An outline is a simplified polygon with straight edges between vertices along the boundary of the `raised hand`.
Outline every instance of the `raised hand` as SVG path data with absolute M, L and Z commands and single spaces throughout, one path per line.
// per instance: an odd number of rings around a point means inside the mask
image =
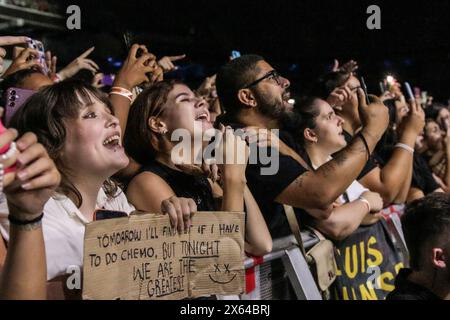
M 128 56 L 122 68 L 117 75 L 113 86 L 118 86 L 130 90 L 135 87 L 144 83 L 156 81 L 158 80 L 162 73 L 162 69 L 157 64 L 155 55 L 148 52 L 147 48 L 143 45 L 134 44 L 131 48 Z M 137 57 L 138 51 L 142 53 L 139 57 Z M 151 78 L 148 77 L 151 73 Z
M 414 100 L 409 100 L 409 114 L 403 120 L 399 127 L 400 134 L 406 131 L 410 132 L 416 136 L 420 134 L 425 126 L 425 113 L 421 106 L 419 101 Z
M 389 122 L 389 116 L 388 109 L 377 96 L 369 95 L 369 100 L 372 102 L 368 105 L 367 105 L 364 92 L 361 88 L 358 88 L 359 112 L 360 116 L 365 132 L 378 140 L 382 137 L 388 126 Z
M 17 165 L 16 180 L 5 189 L 5 193 L 7 197 L 10 214 L 18 219 L 28 221 L 35 219 L 42 214 L 45 205 L 56 189 L 59 185 L 61 177 L 54 163 L 49 157 L 44 147 L 37 142 L 37 137 L 31 133 L 27 133 L 17 141 L 17 148 L 20 152 L 17 161 Z
M 332 69 L 333 73 L 334 72 L 355 73 L 356 71 L 359 67 L 357 62 L 353 60 L 351 60 L 343 65 L 341 67 L 339 62 L 336 58 L 334 61 L 334 65 Z
M 0 75 L 3 70 L 3 59 L 6 55 L 6 50 L 3 49 L 2 46 L 6 46 L 20 44 L 25 43 L 31 39 L 27 37 L 19 37 L 5 36 L 1 36 L 0 39 Z
M 349 87 L 347 86 L 342 86 L 344 87 L 337 88 L 333 91 L 327 99 L 326 101 L 328 102 L 333 109 L 342 110 L 342 106 L 346 103 L 352 99 L 352 93 Z
M 71 63 L 58 73 L 59 77 L 63 80 L 67 79 L 73 76 L 81 70 L 85 69 L 90 71 L 94 74 L 98 73 L 99 67 L 93 60 L 87 58 L 95 49 L 95 47 L 92 47 L 86 51 L 74 60 Z
M 31 40 L 29 37 L 21 36 L 1 36 L 0 39 L 0 46 L 6 46 L 22 44 L 26 43 Z
M 174 62 L 184 59 L 186 56 L 184 53 L 183 55 L 173 56 L 166 56 L 159 60 L 158 63 L 158 64 L 162 69 L 164 73 L 170 72 L 176 70 L 177 68 L 174 64 Z
M 218 166 L 221 173 L 221 179 L 239 179 L 245 181 L 245 173 L 249 157 L 250 151 L 245 141 L 240 136 L 236 135 L 230 127 L 222 129 L 223 133 L 223 137 L 221 142 L 219 146 L 219 152 L 218 154 L 222 157 L 223 163 Z
M 19 71 L 27 69 L 36 68 L 42 71 L 42 67 L 38 59 L 39 54 L 37 50 L 28 48 L 21 51 L 18 56 L 14 59 L 11 65 L 5 72 L 3 76 L 6 77 Z
M 216 85 L 216 79 L 217 75 L 213 75 L 212 77 L 207 77 L 196 91 L 197 94 L 206 98 L 206 99 L 217 98 Z
M 57 63 L 57 56 L 52 56 L 52 52 L 51 51 L 47 51 L 45 55 L 45 58 L 49 73 L 50 74 L 48 74 L 51 79 L 56 75 Z

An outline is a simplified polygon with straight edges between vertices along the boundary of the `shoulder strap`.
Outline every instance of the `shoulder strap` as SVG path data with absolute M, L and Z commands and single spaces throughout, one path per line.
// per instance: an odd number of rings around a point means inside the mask
M 306 258 L 306 254 L 300 230 L 300 226 L 292 206 L 284 205 L 283 204 L 284 209 L 289 225 L 294 236 L 295 237 L 300 248 Z

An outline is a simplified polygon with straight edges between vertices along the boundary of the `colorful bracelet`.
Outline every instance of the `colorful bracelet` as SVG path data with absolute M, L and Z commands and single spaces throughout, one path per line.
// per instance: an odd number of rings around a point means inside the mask
M 123 97 L 127 99 L 131 102 L 132 102 L 132 98 L 129 96 L 125 94 L 117 92 L 110 92 L 110 95 L 118 95 Z
M 110 94 L 111 95 L 118 95 L 126 98 L 132 102 L 133 100 L 133 94 L 130 90 L 120 87 L 112 87 Z

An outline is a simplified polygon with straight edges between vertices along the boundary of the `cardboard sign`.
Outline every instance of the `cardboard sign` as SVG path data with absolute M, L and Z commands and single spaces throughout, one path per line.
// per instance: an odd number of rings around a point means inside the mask
M 168 216 L 138 213 L 125 218 L 93 222 L 86 227 L 84 248 L 83 285 L 83 299 L 113 300 L 117 299 L 130 300 L 172 300 L 214 295 L 234 295 L 243 293 L 245 289 L 244 244 L 244 213 L 205 212 L 195 214 L 189 233 L 179 235 L 171 226 Z

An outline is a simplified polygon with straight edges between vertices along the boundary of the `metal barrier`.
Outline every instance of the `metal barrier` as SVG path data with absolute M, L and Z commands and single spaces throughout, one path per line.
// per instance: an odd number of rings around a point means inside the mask
M 283 238 L 274 240 L 272 252 L 260 258 L 247 258 L 244 264 L 246 270 L 255 269 L 255 276 L 256 286 L 253 292 L 240 296 L 219 296 L 218 300 L 268 300 L 272 299 L 272 292 L 268 293 L 266 291 L 272 287 L 272 282 L 267 278 L 271 276 L 271 262 L 281 262 L 286 272 L 288 280 L 294 292 L 296 300 L 322 300 L 322 297 L 316 284 L 305 258 L 298 246 L 294 236 L 291 236 Z M 302 232 L 302 237 L 306 251 L 311 248 L 320 241 L 309 232 Z M 262 285 L 261 281 L 266 281 Z
M 322 297 L 304 256 L 298 246 L 294 236 L 291 236 L 274 240 L 272 252 L 260 258 L 247 258 L 244 264 L 246 270 L 254 269 L 255 288 L 252 292 L 239 296 L 218 296 L 218 300 L 271 300 L 273 297 L 272 288 L 273 290 L 271 263 L 281 261 L 296 299 L 301 300 L 322 300 Z M 404 207 L 397 206 L 393 212 L 392 208 L 384 209 L 383 214 L 387 222 L 389 229 L 390 235 L 396 247 L 404 257 L 404 261 L 408 261 L 408 250 L 405 242 L 400 219 Z M 306 252 L 320 241 L 311 233 L 306 231 L 301 233 Z

